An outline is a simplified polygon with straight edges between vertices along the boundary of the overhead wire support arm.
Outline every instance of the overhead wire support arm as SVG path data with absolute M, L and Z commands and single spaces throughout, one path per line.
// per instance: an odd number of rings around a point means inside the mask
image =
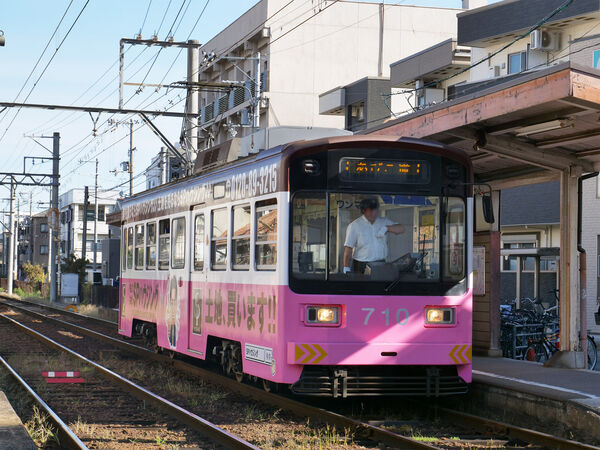
M 155 134 L 167 147 L 170 151 L 180 159 L 182 163 L 186 164 L 186 168 L 189 164 L 189 162 L 187 159 L 168 139 L 154 124 L 146 115 L 145 113 L 139 113 L 139 115 L 142 119 L 146 125 L 148 125 Z
M 15 185 L 30 186 L 42 186 L 46 187 L 53 186 L 53 174 L 40 174 L 18 173 L 0 172 L 0 185 L 10 185 L 12 181 Z

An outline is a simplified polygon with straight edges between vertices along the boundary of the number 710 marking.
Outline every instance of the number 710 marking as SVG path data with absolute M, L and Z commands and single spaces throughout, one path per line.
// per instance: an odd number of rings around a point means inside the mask
M 407 309 L 403 308 L 396 309 L 396 323 L 400 325 L 406 325 L 408 321 L 409 317 L 409 313 Z M 375 311 L 375 308 L 363 308 L 360 310 L 367 312 L 362 325 L 368 325 L 370 319 L 372 315 Z M 387 308 L 380 313 L 385 315 L 386 326 L 390 325 L 389 321 L 390 315 L 390 310 L 391 309 Z

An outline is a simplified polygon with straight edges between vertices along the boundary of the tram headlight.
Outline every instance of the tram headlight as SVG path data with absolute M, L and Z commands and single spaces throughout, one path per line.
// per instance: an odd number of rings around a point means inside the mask
M 310 324 L 327 324 L 334 325 L 339 323 L 339 306 L 308 306 L 306 309 L 306 322 Z
M 425 323 L 428 325 L 451 325 L 455 324 L 455 308 L 449 307 L 425 307 Z

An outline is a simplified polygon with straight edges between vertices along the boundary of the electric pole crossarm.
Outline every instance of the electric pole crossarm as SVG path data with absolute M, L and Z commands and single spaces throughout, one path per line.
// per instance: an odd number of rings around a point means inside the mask
M 178 112 L 154 110 L 145 110 L 125 109 L 115 108 L 93 107 L 82 106 L 60 105 L 42 104 L 24 103 L 4 102 L 0 102 L 0 107 L 5 107 L 32 108 L 52 110 L 58 110 L 77 111 L 95 113 L 124 114 L 136 114 L 143 113 L 152 116 L 158 116 L 182 118 L 189 116 L 189 114 L 182 112 Z
M 171 41 L 161 41 L 150 39 L 142 40 L 144 39 L 127 38 L 123 38 L 119 41 L 124 44 L 154 46 L 169 47 L 194 48 L 198 48 L 202 47 L 202 44 L 198 42 L 194 42 L 192 43 L 188 41 L 179 42 Z

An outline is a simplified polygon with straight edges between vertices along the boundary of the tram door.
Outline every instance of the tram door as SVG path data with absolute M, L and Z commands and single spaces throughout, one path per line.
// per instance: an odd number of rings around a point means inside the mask
M 190 231 L 190 272 L 188 316 L 189 350 L 203 355 L 206 343 L 206 338 L 203 328 L 203 296 L 206 285 L 206 273 L 207 265 L 205 260 L 207 253 L 207 219 L 206 212 L 203 205 L 198 205 L 193 208 L 191 212 Z

